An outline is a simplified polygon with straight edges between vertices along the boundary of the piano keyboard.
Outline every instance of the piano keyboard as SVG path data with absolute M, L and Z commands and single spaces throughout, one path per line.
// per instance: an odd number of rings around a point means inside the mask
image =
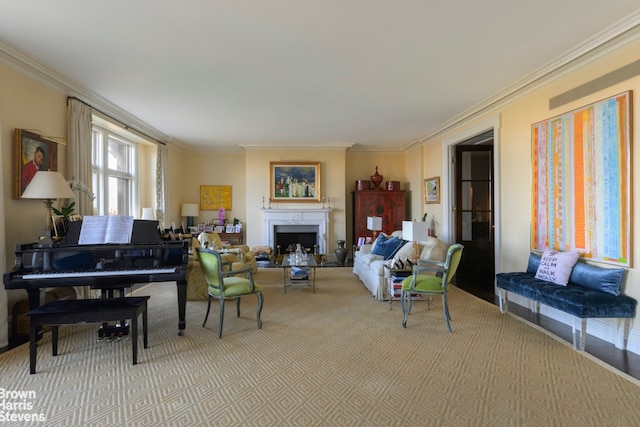
M 174 266 L 172 267 L 165 267 L 145 269 L 115 270 L 100 270 L 78 271 L 56 271 L 31 273 L 23 275 L 23 279 L 36 279 L 86 277 L 125 275 L 139 275 L 158 274 L 175 273 L 178 267 Z

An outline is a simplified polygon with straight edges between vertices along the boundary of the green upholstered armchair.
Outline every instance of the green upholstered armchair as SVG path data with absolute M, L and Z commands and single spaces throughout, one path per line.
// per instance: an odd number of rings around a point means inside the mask
M 210 248 L 217 248 L 221 251 L 228 251 L 225 253 L 221 253 L 222 260 L 229 265 L 230 269 L 235 271 L 249 269 L 255 274 L 258 270 L 254 254 L 247 245 L 227 246 L 223 246 L 217 233 L 201 233 L 197 238 L 192 239 L 192 247 L 193 251 L 188 263 L 186 276 L 187 280 L 187 300 L 204 300 L 208 298 L 207 289 L 207 284 L 198 259 L 197 249 L 205 245 Z
M 241 297 L 247 295 L 256 295 L 258 299 L 257 314 L 257 321 L 259 330 L 262 326 L 262 322 L 260 317 L 263 304 L 263 295 L 261 286 L 253 281 L 253 273 L 250 269 L 235 271 L 223 271 L 223 262 L 219 253 L 213 250 L 198 248 L 197 251 L 200 262 L 200 266 L 208 285 L 208 305 L 204 321 L 202 326 L 204 327 L 208 318 L 211 306 L 211 301 L 214 297 L 220 301 L 220 316 L 218 330 L 218 337 L 220 338 L 222 334 L 224 315 L 224 307 L 226 299 L 235 299 L 237 317 L 240 317 L 240 307 Z M 248 277 L 241 277 L 244 273 Z
M 401 297 L 403 316 L 402 325 L 406 328 L 407 317 L 411 310 L 411 294 L 434 295 L 441 295 L 444 314 L 449 332 L 452 332 L 449 311 L 447 301 L 447 294 L 449 285 L 455 273 L 460 262 L 464 246 L 460 244 L 453 244 L 448 248 L 445 263 L 421 259 L 413 267 L 413 274 L 402 281 L 402 286 Z M 436 273 L 434 274 L 420 274 L 426 272 Z

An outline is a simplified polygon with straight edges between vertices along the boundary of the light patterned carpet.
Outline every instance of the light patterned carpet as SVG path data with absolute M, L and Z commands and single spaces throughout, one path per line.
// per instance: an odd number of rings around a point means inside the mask
M 255 298 L 244 299 L 241 319 L 235 317 L 234 304 L 228 304 L 222 340 L 216 337 L 218 309 L 215 304 L 206 329 L 201 327 L 207 302 L 187 302 L 187 335 L 177 336 L 177 308 L 174 284 L 153 284 L 138 292 L 149 295 L 150 348 L 139 350 L 139 365 L 132 366 L 130 337 L 115 343 L 96 342 L 96 325 L 60 327 L 60 356 L 51 357 L 50 334 L 46 334 L 39 349 L 37 374 L 28 374 L 28 343 L 0 356 L 1 416 L 33 414 L 45 418 L 43 422 L 10 422 L 3 425 L 94 426 L 418 426 L 640 426 L 640 388 L 637 381 L 611 371 L 564 343 L 509 315 L 501 315 L 497 308 L 454 287 L 450 295 L 453 334 L 447 333 L 439 300 L 429 312 L 424 302 L 416 302 L 406 329 L 401 328 L 401 306 L 375 301 L 348 268 L 320 268 L 316 294 L 306 287 L 290 288 L 283 294 L 281 269 L 261 269 L 256 277 L 265 288 L 264 327 L 258 331 L 255 320 Z M 6 403 L 23 402 L 23 410 L 7 411 Z M 33 392 L 18 398 L 16 392 Z

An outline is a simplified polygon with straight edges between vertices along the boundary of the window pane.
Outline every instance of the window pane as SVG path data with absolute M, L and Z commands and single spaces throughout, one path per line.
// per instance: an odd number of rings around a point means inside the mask
M 478 152 L 469 151 L 462 153 L 463 158 L 462 180 L 489 180 L 493 177 L 490 176 L 491 166 L 491 153 L 483 151 Z
M 129 172 L 129 167 L 130 163 L 129 158 L 130 148 L 129 146 L 109 137 L 108 150 L 108 168 L 114 170 L 125 172 Z
M 108 189 L 109 193 L 108 204 L 108 215 L 129 215 L 130 187 L 130 180 L 116 177 L 108 177 Z

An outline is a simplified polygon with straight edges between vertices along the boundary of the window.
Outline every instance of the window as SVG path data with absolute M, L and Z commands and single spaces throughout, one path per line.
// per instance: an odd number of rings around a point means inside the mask
M 132 137 L 128 137 L 125 130 L 116 132 L 109 126 L 101 126 L 101 120 L 94 120 L 92 139 L 92 153 L 93 191 L 96 195 L 94 206 L 96 212 L 100 215 L 134 215 L 137 210 L 136 196 L 137 182 L 137 146 Z

